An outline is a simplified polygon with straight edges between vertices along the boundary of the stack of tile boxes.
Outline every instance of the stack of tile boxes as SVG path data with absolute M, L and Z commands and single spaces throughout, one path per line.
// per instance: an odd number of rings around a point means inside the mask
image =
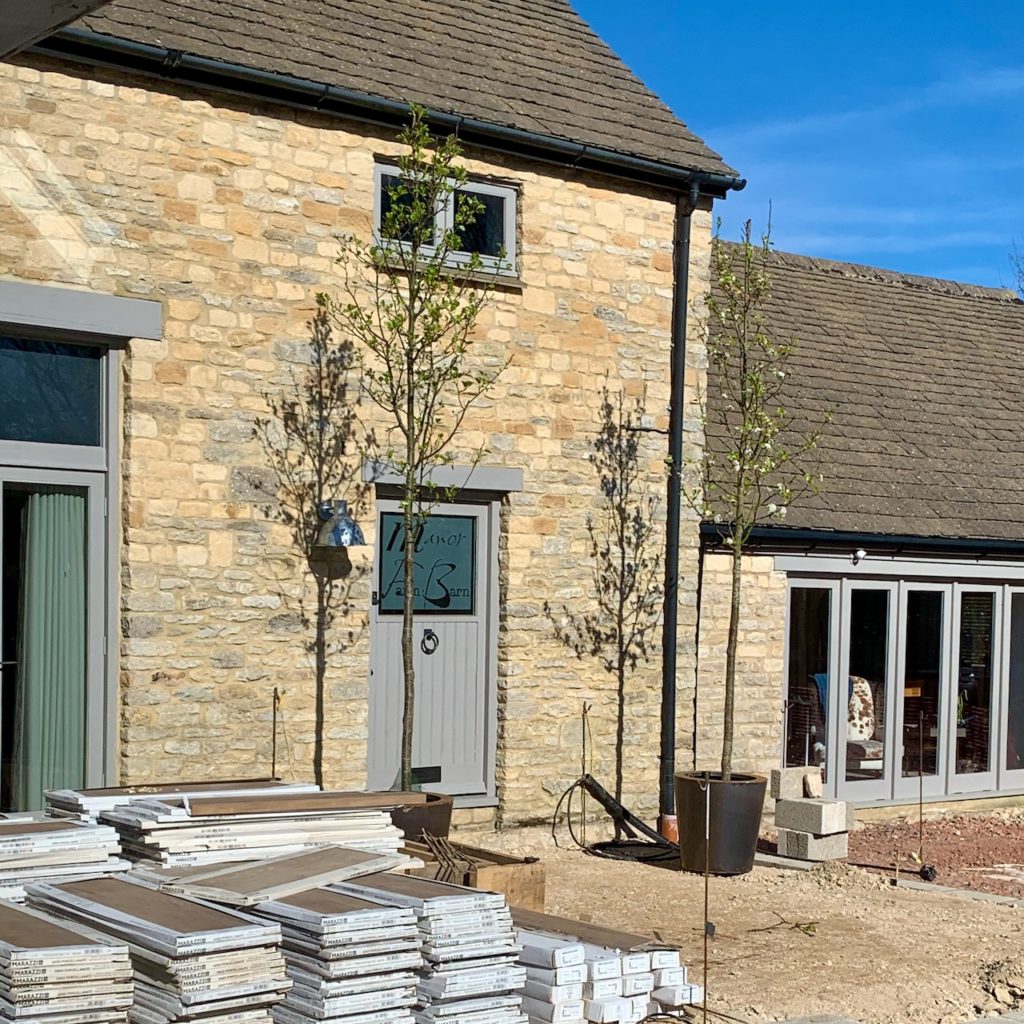
M 853 828 L 854 811 L 852 806 L 842 801 L 821 798 L 822 787 L 820 769 L 813 767 L 794 767 L 771 771 L 770 787 L 771 796 L 775 799 L 775 822 L 778 833 L 777 847 L 779 855 L 808 861 L 826 861 L 846 858 L 848 853 L 848 833 Z
M 699 1002 L 703 995 L 701 987 L 688 984 L 686 967 L 680 966 L 679 950 L 619 951 L 574 941 L 565 937 L 520 929 L 517 937 L 521 947 L 520 962 L 526 967 L 527 979 L 524 990 L 523 1009 L 533 1024 L 634 1024 L 651 1013 Z

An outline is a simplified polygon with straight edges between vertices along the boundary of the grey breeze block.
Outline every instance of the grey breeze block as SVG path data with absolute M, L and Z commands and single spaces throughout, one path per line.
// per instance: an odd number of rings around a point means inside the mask
M 775 814 L 775 824 L 780 828 L 811 833 L 817 835 L 828 835 L 848 832 L 847 813 L 847 803 L 843 801 L 807 798 L 795 800 L 780 800 L 776 803 Z
M 769 787 L 771 799 L 780 800 L 794 800 L 803 798 L 805 794 L 804 783 L 805 775 L 817 775 L 820 779 L 820 769 L 812 766 L 800 766 L 787 768 L 771 770 Z
M 779 828 L 777 846 L 779 855 L 799 859 L 815 861 L 826 861 L 846 858 L 848 854 L 848 834 L 844 832 L 830 835 L 816 835 L 801 831 Z

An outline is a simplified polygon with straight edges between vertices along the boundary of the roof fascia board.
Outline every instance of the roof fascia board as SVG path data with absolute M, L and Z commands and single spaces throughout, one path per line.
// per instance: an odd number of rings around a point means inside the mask
M 294 77 L 260 70 L 76 28 L 65 29 L 35 45 L 32 52 L 146 74 L 192 86 L 211 89 L 392 127 L 408 121 L 410 104 Z M 727 191 L 743 189 L 746 180 L 733 176 L 684 168 L 533 132 L 486 122 L 443 111 L 429 110 L 426 115 L 433 128 L 454 132 L 466 145 L 477 145 L 562 166 L 569 166 L 675 190 L 690 190 L 695 183 L 701 195 L 721 199 Z
M 987 558 L 1003 555 L 1009 557 L 1024 557 L 1024 540 L 1006 540 L 995 538 L 974 538 L 887 534 L 881 533 L 782 527 L 758 527 L 753 530 L 747 548 L 768 552 L 785 552 L 800 549 L 824 553 L 837 552 L 849 553 L 852 549 L 863 548 L 868 552 L 905 552 L 941 554 L 965 558 Z M 700 526 L 701 539 L 709 546 L 721 545 L 730 532 L 727 526 L 704 522 Z

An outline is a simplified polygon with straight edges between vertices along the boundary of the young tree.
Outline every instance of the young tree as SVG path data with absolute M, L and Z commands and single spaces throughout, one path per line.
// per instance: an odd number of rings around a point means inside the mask
M 804 459 L 817 447 L 822 429 L 795 423 L 783 403 L 792 345 L 773 336 L 765 311 L 771 293 L 770 256 L 770 228 L 757 243 L 752 238 L 750 221 L 746 222 L 740 244 L 728 246 L 715 236 L 711 264 L 712 289 L 707 298 L 706 344 L 708 363 L 707 391 L 699 397 L 705 432 L 704 452 L 698 466 L 700 482 L 685 491 L 688 501 L 703 519 L 722 524 L 724 541 L 731 554 L 730 612 L 727 637 L 721 771 L 724 782 L 732 777 L 737 648 L 742 590 L 742 556 L 754 528 L 760 524 L 783 521 L 790 505 L 802 495 L 815 492 L 819 478 L 803 465 Z M 709 392 L 715 395 L 713 403 L 706 400 Z
M 365 496 L 365 488 L 353 479 L 350 450 L 358 439 L 352 397 L 353 350 L 346 338 L 337 339 L 322 308 L 309 324 L 310 334 L 304 365 L 293 367 L 283 389 L 264 395 L 271 415 L 257 419 L 253 430 L 276 481 L 274 500 L 267 504 L 267 512 L 290 528 L 300 560 L 306 561 L 317 591 L 311 616 L 305 601 L 299 600 L 302 625 L 313 630 L 309 648 L 315 667 L 315 728 L 313 758 L 314 776 L 318 785 L 324 785 L 324 718 L 329 637 L 337 614 L 346 615 L 352 610 L 351 590 L 360 573 L 354 571 L 343 550 L 332 559 L 317 554 L 314 546 L 323 523 L 319 511 L 324 503 L 343 497 L 357 507 Z M 354 641 L 354 632 L 350 631 L 346 640 Z
M 598 657 L 604 670 L 615 678 L 617 686 L 614 797 L 621 802 L 623 794 L 627 681 L 639 663 L 648 661 L 652 639 L 660 620 L 662 560 L 656 542 L 656 514 L 658 501 L 646 484 L 646 462 L 640 441 L 643 432 L 641 402 L 630 405 L 621 391 L 614 394 L 605 389 L 600 414 L 600 428 L 591 443 L 590 459 L 596 475 L 602 502 L 596 515 L 589 515 L 587 521 L 596 607 L 590 612 L 578 613 L 563 607 L 557 617 L 547 602 L 544 610 L 553 618 L 555 635 L 578 656 Z
M 385 181 L 379 235 L 371 242 L 346 237 L 338 262 L 343 269 L 342 298 L 317 297 L 321 307 L 355 344 L 365 397 L 383 412 L 386 421 L 376 453 L 401 476 L 401 508 L 403 520 L 402 657 L 404 680 L 400 788 L 410 789 L 415 698 L 413 631 L 416 535 L 441 493 L 429 483 L 432 469 L 454 462 L 453 444 L 471 405 L 492 387 L 505 362 L 474 359 L 474 328 L 490 293 L 487 269 L 478 253 L 468 252 L 470 229 L 483 209 L 479 199 L 463 190 L 469 175 L 456 161 L 462 151 L 455 137 L 432 138 L 421 108 L 413 107 L 411 122 L 398 136 L 407 151 L 397 160 L 398 174 Z M 474 463 L 483 452 L 479 448 L 468 457 Z

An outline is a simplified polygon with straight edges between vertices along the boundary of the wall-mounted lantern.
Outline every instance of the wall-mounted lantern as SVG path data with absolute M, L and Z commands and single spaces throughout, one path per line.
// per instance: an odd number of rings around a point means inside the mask
M 347 548 L 366 544 L 360 526 L 349 516 L 347 500 L 325 500 L 319 506 L 318 513 L 323 523 L 314 546 L 315 550 Z

